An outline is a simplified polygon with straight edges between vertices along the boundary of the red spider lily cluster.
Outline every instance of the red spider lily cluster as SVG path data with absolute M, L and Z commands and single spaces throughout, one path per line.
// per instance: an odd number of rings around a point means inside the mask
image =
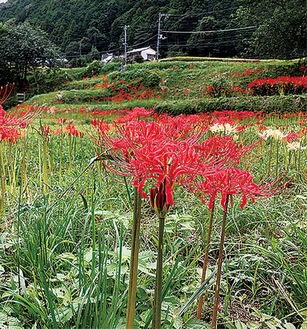
M 220 89 L 215 86 L 211 85 L 207 86 L 206 85 L 205 92 L 206 96 L 211 97 L 217 97 L 221 95 L 221 93 L 229 96 L 233 95 L 234 96 L 241 96 L 247 94 L 248 91 L 244 88 L 237 86 L 233 86 L 229 88 L 226 88 L 223 90 Z
M 269 95 L 288 94 L 301 94 L 307 92 L 307 77 L 298 76 L 294 77 L 286 76 L 280 76 L 276 78 L 268 78 L 258 79 L 253 81 L 248 84 L 248 86 L 253 96 L 254 95 L 266 95 L 271 96 Z
M 51 126 L 46 125 L 42 125 L 41 128 L 41 134 L 46 137 L 50 135 L 64 135 L 66 134 L 70 136 L 79 137 L 83 137 L 84 135 L 84 133 L 79 130 L 74 126 L 72 120 L 65 128 L 63 125 L 66 121 L 66 119 L 59 119 L 58 122 L 61 126 L 61 127 L 54 130 L 49 127 Z
M 22 136 L 21 128 L 25 128 L 31 119 L 29 112 L 23 113 L 18 116 L 16 115 L 7 115 L 5 111 L 2 106 L 2 105 L 12 92 L 14 86 L 7 85 L 4 87 L 0 87 L 0 141 L 5 141 L 14 142 Z
M 162 96 L 161 91 L 146 88 L 142 85 L 134 86 L 132 82 L 127 84 L 124 80 L 120 80 L 117 82 L 110 83 L 106 81 L 102 83 L 93 85 L 94 89 L 103 89 L 108 91 L 108 95 L 104 97 L 104 100 L 109 101 L 114 101 L 118 102 L 127 101 L 134 99 L 149 99 L 154 97 L 159 98 Z
M 145 113 L 146 118 L 149 113 L 144 109 L 137 108 L 128 115 L 130 119 L 110 124 L 100 120 L 93 120 L 92 124 L 97 130 L 99 137 L 96 139 L 100 155 L 106 167 L 122 176 L 132 176 L 133 184 L 145 199 L 150 195 L 150 203 L 157 212 L 166 212 L 169 206 L 174 204 L 174 190 L 176 186 L 183 186 L 199 195 L 203 201 L 208 197 L 210 208 L 216 197 L 220 196 L 222 206 L 224 207 L 225 195 L 239 194 L 242 198 L 241 207 L 244 207 L 248 198 L 253 201 L 256 197 L 271 194 L 269 186 L 262 187 L 253 182 L 253 177 L 249 172 L 236 168 L 243 156 L 250 150 L 252 146 L 244 146 L 235 142 L 230 136 L 215 136 L 207 138 L 202 137 L 209 128 L 207 116 L 182 116 L 172 117 L 165 114 L 154 121 L 138 120 L 141 113 Z
M 262 71 L 263 73 L 263 69 L 259 68 L 254 68 L 256 69 L 246 69 L 245 71 L 238 73 L 234 72 L 233 75 L 237 77 L 246 76 L 248 76 L 261 73 Z

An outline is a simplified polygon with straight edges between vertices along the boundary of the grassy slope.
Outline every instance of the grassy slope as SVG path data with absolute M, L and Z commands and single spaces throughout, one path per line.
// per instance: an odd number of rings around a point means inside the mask
M 90 111 L 95 108 L 102 109 L 117 109 L 138 107 L 153 107 L 160 111 L 177 114 L 186 112 L 191 113 L 216 110 L 246 110 L 271 112 L 302 111 L 307 111 L 306 96 L 297 95 L 266 97 L 252 97 L 246 93 L 239 96 L 230 90 L 234 86 L 246 89 L 249 82 L 259 78 L 270 77 L 274 78 L 283 75 L 300 75 L 299 69 L 301 64 L 297 60 L 291 61 L 232 61 L 228 60 L 220 61 L 210 61 L 196 62 L 189 60 L 184 62 L 180 61 L 127 65 L 125 72 L 121 73 L 114 71 L 114 64 L 109 68 L 113 69 L 112 76 L 118 80 L 124 77 L 123 88 L 127 85 L 141 72 L 147 71 L 160 76 L 160 84 L 153 89 L 163 89 L 163 94 L 161 98 L 139 99 L 116 101 L 102 101 L 101 99 L 106 93 L 106 89 L 94 89 L 93 85 L 101 83 L 107 79 L 105 74 L 81 79 L 76 77 L 76 70 L 66 70 L 72 80 L 61 86 L 61 89 L 50 93 L 36 96 L 29 100 L 28 103 L 40 106 L 54 106 L 58 109 L 76 109 L 85 108 Z M 217 85 L 221 93 L 216 97 L 208 97 L 205 88 L 210 85 Z M 143 84 L 147 77 L 143 77 L 139 84 Z M 102 70 L 107 71 L 107 65 Z M 58 101 L 60 95 L 62 101 Z

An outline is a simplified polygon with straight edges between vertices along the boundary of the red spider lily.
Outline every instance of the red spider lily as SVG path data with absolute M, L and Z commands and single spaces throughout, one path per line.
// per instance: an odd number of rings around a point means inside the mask
M 98 89 L 105 89 L 109 87 L 110 86 L 109 83 L 105 81 L 106 82 L 104 82 L 100 84 L 95 84 L 93 87 L 93 88 Z
M 163 217 L 163 214 L 167 213 L 169 206 L 167 203 L 166 198 L 165 186 L 162 182 L 159 187 L 155 187 L 150 189 L 150 203 L 152 207 L 155 211 L 158 216 L 162 214 Z
M 233 73 L 233 75 L 238 77 L 243 76 L 247 76 L 260 73 L 264 70 L 260 68 L 255 68 L 257 69 L 247 69 L 243 72 L 239 73 Z
M 189 89 L 185 89 L 183 90 L 184 92 L 186 97 L 189 97 L 190 91 Z
M 55 122 L 58 124 L 62 125 L 68 120 L 65 118 L 60 118 Z
M 6 127 L 1 127 L 0 125 L 0 141 L 8 141 L 14 143 L 16 140 L 22 136 L 18 129 L 14 128 Z
M 9 97 L 12 92 L 14 88 L 14 84 L 9 85 L 8 83 L 7 85 L 3 87 L 2 85 L 0 88 L 0 105 L 4 103 L 7 98 Z M 1 108 L 3 111 L 2 107 Z
M 270 95 L 277 94 L 281 91 L 286 94 L 292 94 L 290 93 L 299 94 L 307 92 L 307 77 L 295 76 L 292 77 L 288 76 L 280 76 L 276 78 L 268 78 L 258 79 L 253 81 L 248 84 L 248 86 L 251 90 L 252 94 L 259 95 Z
M 117 118 L 115 122 L 120 123 L 137 120 L 141 118 L 147 118 L 151 116 L 153 114 L 154 110 L 152 109 L 148 110 L 143 107 L 136 107 L 131 110 L 122 110 L 117 112 L 120 114 L 124 114 L 124 116 L 122 117 Z
M 64 133 L 63 129 L 61 128 L 63 127 L 53 130 L 49 127 L 51 126 L 43 125 L 41 127 L 41 135 L 45 137 L 49 137 L 49 135 L 63 135 Z
M 216 198 L 220 195 L 220 202 L 225 212 L 227 212 L 227 208 L 226 201 L 228 196 L 235 195 L 241 195 L 241 200 L 240 207 L 243 209 L 249 197 L 254 202 L 257 197 L 264 196 L 268 197 L 274 194 L 274 191 L 271 189 L 272 185 L 260 186 L 253 182 L 253 177 L 248 171 L 235 168 L 225 168 L 227 169 L 218 170 L 215 174 L 207 176 L 203 182 L 198 185 L 199 192 L 202 200 L 204 202 L 206 195 L 210 196 L 208 205 L 209 209 L 212 209 Z
M 156 188 L 160 188 L 162 183 L 165 191 L 165 202 L 167 206 L 174 204 L 173 193 L 176 184 L 182 184 L 192 180 L 201 167 L 199 159 L 199 156 L 196 152 L 192 141 L 169 141 L 163 142 L 161 141 L 157 144 L 149 141 L 141 148 L 135 150 L 129 164 L 132 172 L 134 172 L 134 179 L 133 183 L 137 187 L 139 192 L 143 197 L 147 197 L 147 194 L 143 191 L 146 183 L 151 180 Z
M 299 135 L 296 133 L 290 132 L 288 133 L 287 133 L 286 137 L 286 141 L 289 142 L 295 141 L 299 140 Z
M 92 126 L 102 135 L 103 135 L 108 131 L 110 130 L 110 126 L 106 121 L 102 120 L 92 119 L 91 122 Z
M 229 165 L 239 164 L 242 157 L 254 147 L 254 145 L 244 146 L 238 144 L 229 136 L 213 136 L 215 137 L 208 138 L 201 142 L 201 144 L 195 146 L 196 150 L 203 156 L 201 157 L 206 159 L 211 158 L 216 164 L 223 165 L 231 166 Z
M 137 97 L 139 99 L 149 99 L 153 97 L 153 92 L 151 90 L 147 89 L 145 90 L 140 92 L 139 96 L 138 94 Z
M 173 140 L 171 131 L 166 129 L 164 125 L 159 124 L 155 122 L 140 121 L 126 122 L 123 126 L 115 126 L 116 131 L 120 134 L 120 137 L 113 137 L 105 135 L 100 143 L 104 148 L 108 149 L 115 160 L 122 159 L 116 162 L 121 169 L 120 171 L 113 166 L 109 168 L 120 175 L 127 176 L 133 176 L 133 184 L 138 188 L 138 192 L 144 197 L 148 197 L 144 190 L 145 186 L 150 180 L 156 188 L 160 189 L 162 183 L 165 194 L 166 205 L 174 205 L 173 193 L 175 185 L 192 180 L 198 171 L 213 170 L 209 160 L 201 164 L 200 160 L 203 155 L 196 150 L 195 146 L 198 140 L 197 136 L 192 136 L 185 140 Z
M 43 136 L 48 136 L 48 135 L 53 133 L 53 132 L 50 127 L 46 125 L 42 125 L 41 127 L 41 131 Z
M 13 89 L 14 85 L 7 85 L 4 87 L 0 87 L 0 141 L 6 141 L 15 142 L 17 138 L 21 137 L 22 135 L 19 130 L 19 128 L 25 128 L 33 115 L 29 115 L 29 111 L 20 115 L 7 115 L 2 106 L 3 102 L 8 98 L 11 93 Z
M 121 126 L 117 126 L 117 129 L 121 136 L 119 139 L 115 139 L 114 142 L 115 149 L 122 148 L 130 148 L 135 149 L 146 145 L 151 142 L 159 143 L 160 139 L 162 141 L 167 139 L 168 136 L 164 127 L 155 122 L 146 122 L 142 120 L 136 121 L 130 121 Z
M 214 97 L 215 93 L 215 91 L 216 91 L 214 86 L 210 85 L 208 86 L 206 86 L 206 94 L 209 96 Z
M 195 115 L 179 115 L 173 117 L 166 114 L 160 115 L 155 117 L 155 120 L 161 124 L 164 125 L 166 130 L 170 132 L 167 134 L 173 139 L 177 140 L 182 140 L 189 137 L 189 136 L 196 135 L 206 132 L 209 128 L 208 123 L 209 120 L 207 116 Z
M 227 118 L 231 120 L 235 119 L 247 118 L 255 116 L 255 113 L 250 111 L 244 111 L 240 112 L 229 110 L 225 110 L 221 111 L 213 111 L 211 116 L 217 119 L 222 118 Z
M 219 125 L 229 124 L 233 126 L 237 123 L 236 122 L 235 123 L 232 117 L 231 119 L 231 117 L 227 115 L 223 115 L 219 114 L 217 117 L 213 117 L 212 124 L 221 124 Z
M 76 129 L 76 127 L 71 123 L 70 123 L 65 127 L 67 128 L 65 128 L 68 133 L 68 135 L 74 136 L 77 137 L 83 137 L 84 133 Z
M 259 125 L 258 128 L 259 131 L 264 131 L 268 130 L 268 127 L 264 125 Z

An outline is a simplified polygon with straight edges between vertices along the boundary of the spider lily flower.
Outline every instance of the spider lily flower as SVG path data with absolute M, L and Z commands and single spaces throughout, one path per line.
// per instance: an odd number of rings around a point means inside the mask
M 237 132 L 237 127 L 230 124 L 231 123 L 218 124 L 220 123 L 216 123 L 209 127 L 209 130 L 213 133 L 218 133 L 220 132 L 224 134 L 229 135 Z
M 70 123 L 66 126 L 65 130 L 67 131 L 68 135 L 74 136 L 77 137 L 83 137 L 84 133 L 76 129 L 76 127 L 71 123 Z
M 131 110 L 125 110 L 119 111 L 118 110 L 119 114 L 124 114 L 124 116 L 122 117 L 117 118 L 116 121 L 117 123 L 121 123 L 130 121 L 134 120 L 138 120 L 141 118 L 145 118 L 149 117 L 153 114 L 154 110 L 146 110 L 143 106 L 142 108 L 138 107 L 136 107 Z
M 8 141 L 14 143 L 17 139 L 21 137 L 22 135 L 19 131 L 19 130 L 15 128 L 5 127 L 1 127 L 0 125 L 0 141 Z
M 145 197 L 148 195 L 143 191 L 147 182 L 151 181 L 154 186 L 161 189 L 161 184 L 163 184 L 163 188 L 165 192 L 167 206 L 174 204 L 173 193 L 175 185 L 191 181 L 200 169 L 205 167 L 200 163 L 200 157 L 195 150 L 193 141 L 167 141 L 162 143 L 156 144 L 149 143 L 141 148 L 135 150 L 134 156 L 131 160 L 130 164 L 135 170 L 135 174 L 134 185 L 138 187 L 139 192 Z
M 259 133 L 259 136 L 265 140 L 267 140 L 269 138 L 273 138 L 275 140 L 281 140 L 287 136 L 287 134 L 286 134 L 281 131 L 277 129 L 268 129 L 263 132 L 264 133 Z
M 154 187 L 150 189 L 150 202 L 151 206 L 154 210 L 158 217 L 159 219 L 161 216 L 165 216 L 169 208 L 169 206 L 166 201 L 165 185 L 162 182 L 159 187 Z
M 253 145 L 248 146 L 244 146 L 240 145 L 234 141 L 232 137 L 228 136 L 213 136 L 215 137 L 208 138 L 201 142 L 202 143 L 194 147 L 201 153 L 203 157 L 211 157 L 215 164 L 216 165 L 220 164 L 225 166 L 225 165 L 229 166 L 231 165 L 238 164 L 243 156 L 249 151 L 253 148 Z
M 303 147 L 299 141 L 292 141 L 294 142 L 290 142 L 286 144 L 287 150 L 290 151 L 302 151 L 307 149 L 307 146 L 305 146 Z
M 3 109 L 2 105 L 12 92 L 14 85 L 7 85 L 4 87 L 0 87 L 0 141 L 7 141 L 14 142 L 23 135 L 20 132 L 20 128 L 25 128 L 30 120 L 33 116 L 32 116 L 27 112 L 19 116 L 17 115 L 7 115 L 6 111 Z
M 0 105 L 4 103 L 7 98 L 9 97 L 12 92 L 14 88 L 14 84 L 8 85 L 10 84 L 8 84 L 3 87 L 2 85 L 0 88 Z M 3 108 L 1 106 L 0 110 L 1 108 L 0 114 L 2 110 L 3 112 Z
M 175 185 L 193 180 L 194 176 L 200 171 L 213 170 L 213 161 L 211 156 L 206 158 L 202 153 L 197 151 L 196 146 L 198 140 L 198 136 L 192 136 L 184 140 L 174 140 L 170 128 L 155 122 L 148 122 L 138 121 L 128 122 L 120 126 L 115 126 L 116 131 L 120 137 L 113 137 L 106 133 L 98 143 L 104 148 L 108 150 L 108 154 L 112 156 L 115 161 L 109 164 L 105 163 L 106 167 L 122 176 L 129 176 L 133 177 L 133 183 L 143 197 L 147 199 L 148 195 L 145 191 L 147 184 L 161 190 L 162 183 L 165 194 L 167 206 L 174 204 L 173 193 Z
M 174 117 L 167 115 L 161 115 L 155 119 L 156 121 L 164 125 L 167 130 L 171 138 L 176 140 L 180 139 L 183 140 L 193 135 L 197 135 L 206 132 L 208 129 L 208 123 L 204 121 L 200 115 L 179 115 Z
M 261 186 L 253 182 L 253 176 L 248 171 L 235 168 L 225 168 L 217 171 L 215 174 L 207 176 L 203 182 L 198 185 L 199 192 L 202 200 L 205 204 L 205 197 L 210 195 L 208 205 L 209 209 L 211 210 L 217 197 L 220 197 L 220 203 L 226 213 L 227 209 L 226 201 L 228 196 L 237 195 L 241 196 L 241 200 L 240 207 L 243 209 L 249 198 L 253 203 L 257 197 L 264 196 L 268 197 L 274 194 L 274 191 L 271 189 L 272 185 L 267 185 Z
M 299 140 L 299 136 L 298 134 L 293 132 L 288 132 L 290 133 L 287 133 L 285 137 L 287 142 L 290 143 L 294 141 L 298 141 Z

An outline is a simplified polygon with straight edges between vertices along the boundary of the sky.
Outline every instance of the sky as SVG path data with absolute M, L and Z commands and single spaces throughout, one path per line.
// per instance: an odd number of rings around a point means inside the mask
M 8 0 L 0 0 L 0 3 L 3 3 L 7 1 Z

